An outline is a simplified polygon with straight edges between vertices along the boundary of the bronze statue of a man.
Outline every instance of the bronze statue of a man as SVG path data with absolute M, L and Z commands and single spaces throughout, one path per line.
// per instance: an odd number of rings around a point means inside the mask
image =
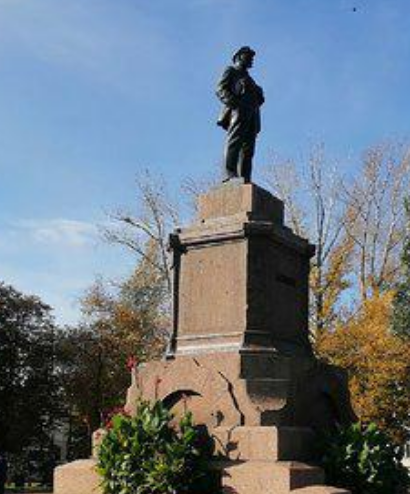
M 248 73 L 248 69 L 252 67 L 255 53 L 250 47 L 246 46 L 236 51 L 232 59 L 233 65 L 226 68 L 217 86 L 216 94 L 224 106 L 217 123 L 227 131 L 227 136 L 224 155 L 225 169 L 226 175 L 224 181 L 237 177 L 243 177 L 245 182 L 251 182 L 252 160 L 254 154 L 256 137 L 261 128 L 260 117 L 260 107 L 264 102 L 263 89 L 259 87 Z

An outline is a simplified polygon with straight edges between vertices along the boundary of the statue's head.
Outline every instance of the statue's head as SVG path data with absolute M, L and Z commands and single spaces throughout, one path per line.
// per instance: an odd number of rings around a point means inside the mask
M 235 65 L 246 69 L 252 67 L 253 63 L 253 59 L 255 55 L 255 51 L 253 50 L 248 46 L 243 46 L 233 54 L 232 60 Z

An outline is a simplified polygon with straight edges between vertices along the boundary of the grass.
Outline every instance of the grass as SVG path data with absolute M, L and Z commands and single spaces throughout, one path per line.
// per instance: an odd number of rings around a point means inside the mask
M 6 487 L 5 493 L 8 494 L 40 494 L 51 493 L 52 491 L 51 487 L 46 487 L 36 484 L 25 486 L 24 488 L 18 487 L 14 486 L 16 485 L 11 484 Z

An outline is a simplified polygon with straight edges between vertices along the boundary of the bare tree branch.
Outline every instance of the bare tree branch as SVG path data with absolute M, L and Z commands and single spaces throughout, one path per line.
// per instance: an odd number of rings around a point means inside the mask
M 164 278 L 170 298 L 172 289 L 171 276 L 171 266 L 167 250 L 169 233 L 174 229 L 178 221 L 178 208 L 170 198 L 163 181 L 161 177 L 154 177 L 147 170 L 136 179 L 137 189 L 138 213 L 118 211 L 110 216 L 115 225 L 103 228 L 103 236 L 107 241 L 121 245 L 133 251 L 138 257 L 142 258 L 160 272 Z M 154 242 L 158 252 L 158 261 L 147 249 L 148 242 Z

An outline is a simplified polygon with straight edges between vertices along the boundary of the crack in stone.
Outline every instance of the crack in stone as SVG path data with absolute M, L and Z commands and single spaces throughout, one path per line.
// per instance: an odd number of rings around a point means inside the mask
M 240 409 L 238 401 L 235 395 L 233 385 L 229 380 L 222 372 L 218 371 L 218 374 L 224 379 L 228 386 L 228 391 L 231 397 L 234 406 L 240 416 L 240 426 L 243 426 L 245 423 L 245 417 L 241 410 Z

